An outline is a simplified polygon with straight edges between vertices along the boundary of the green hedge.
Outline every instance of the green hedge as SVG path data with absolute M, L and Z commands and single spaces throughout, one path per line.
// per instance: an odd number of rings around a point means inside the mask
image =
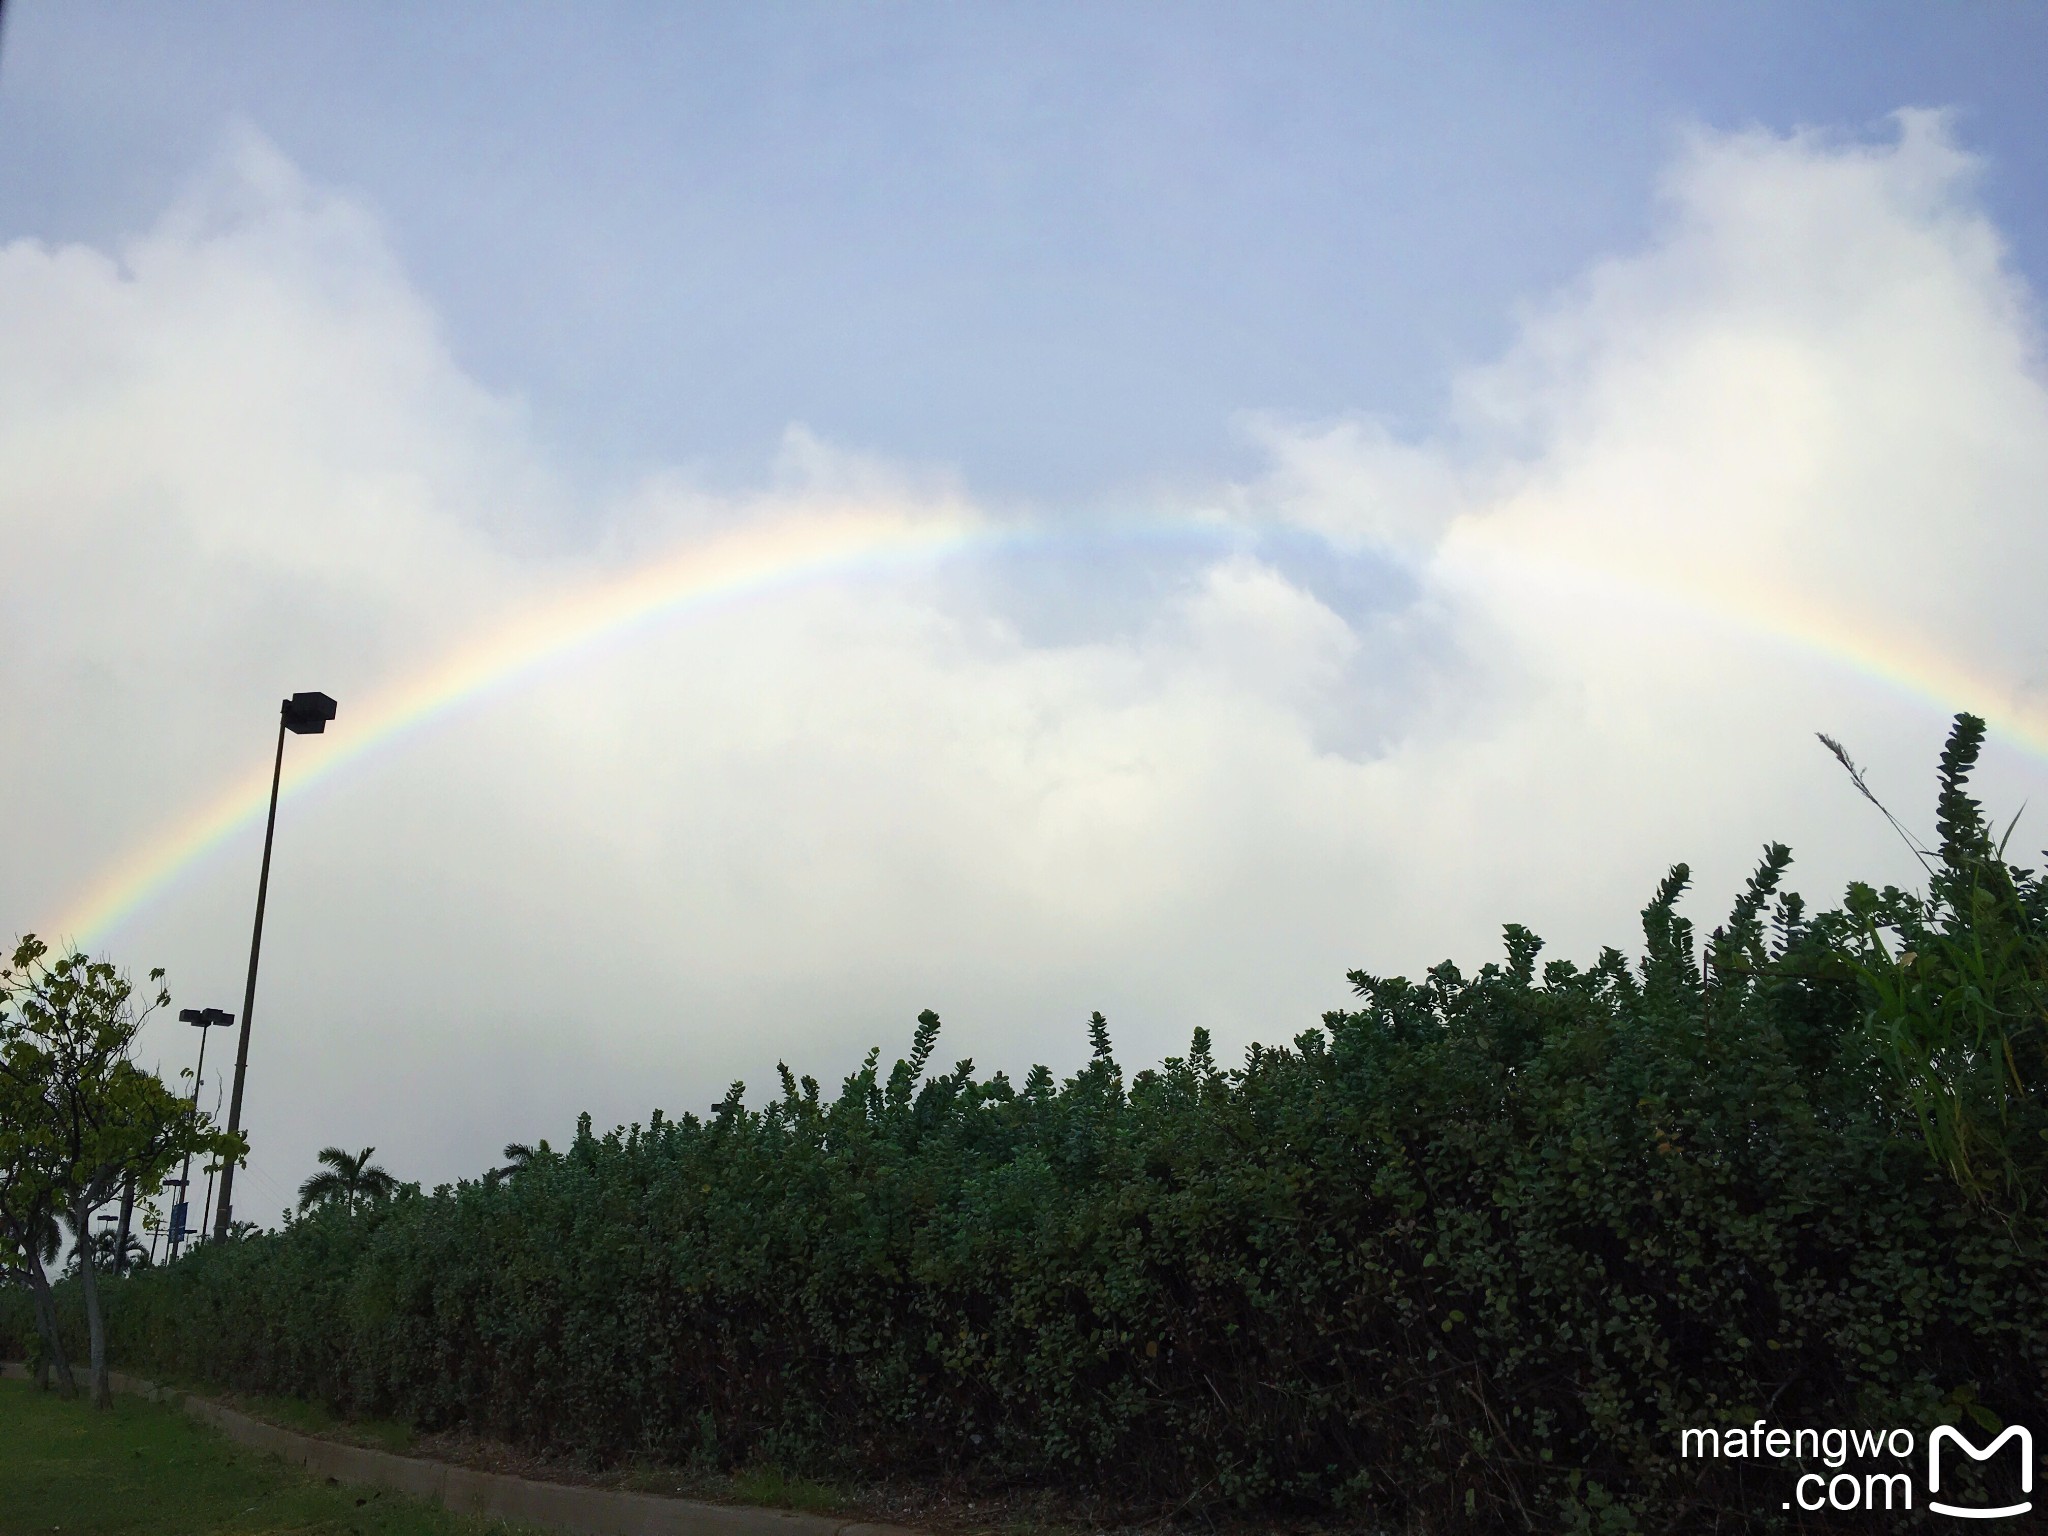
M 737 1087 L 711 1114 L 576 1138 L 516 1176 L 409 1195 L 363 1215 L 329 1211 L 123 1282 L 109 1296 L 113 1357 L 125 1367 L 323 1399 L 347 1410 L 478 1430 L 608 1461 L 641 1456 L 1093 1490 L 1137 1510 L 1228 1505 L 1433 1530 L 1768 1529 L 1779 1521 L 1782 1475 L 1677 1458 L 1680 1428 L 1735 1423 L 1926 1428 L 1964 1413 L 2048 1425 L 2048 1258 L 2039 1201 L 1968 1197 L 1936 1157 L 1873 1016 L 1871 980 L 1873 892 L 1813 921 L 1774 887 L 1788 856 L 1776 847 L 1701 965 L 1675 871 L 1646 912 L 1643 960 L 1537 966 L 1539 940 L 1510 925 L 1505 960 L 1467 976 L 1446 962 L 1419 983 L 1353 974 L 1361 1006 L 1221 1071 L 1199 1031 L 1189 1055 L 1125 1080 L 1098 1015 L 1093 1064 L 1066 1081 L 927 1073 L 939 1021 L 924 1015 L 910 1057 L 885 1074 L 874 1057 L 832 1097 L 784 1072 L 780 1098 L 750 1110 Z M 2044 1136 L 2039 1016 L 2012 1026 L 2026 1073 L 1996 1109 L 2021 1154 Z M 2040 884 L 2017 873 L 2015 923 L 2043 926 Z

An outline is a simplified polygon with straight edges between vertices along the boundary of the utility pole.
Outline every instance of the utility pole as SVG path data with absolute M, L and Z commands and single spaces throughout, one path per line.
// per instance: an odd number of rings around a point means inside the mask
M 130 1239 L 136 1189 L 135 1179 L 132 1174 L 124 1181 L 117 1230 L 116 1248 L 113 1268 L 116 1276 L 125 1274 L 128 1266 L 127 1250 Z

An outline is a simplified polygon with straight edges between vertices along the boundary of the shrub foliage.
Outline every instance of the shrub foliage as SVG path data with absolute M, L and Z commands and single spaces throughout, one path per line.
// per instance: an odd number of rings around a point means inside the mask
M 2006 863 L 1963 789 L 1982 727 L 1964 716 L 1943 763 L 1941 846 L 1926 895 L 1853 888 L 1843 908 L 1813 917 L 1779 884 L 1791 855 L 1772 845 L 1727 922 L 1701 943 L 1677 909 L 1688 872 L 1674 869 L 1644 912 L 1642 957 L 1539 964 L 1541 941 L 1510 924 L 1503 958 L 1468 975 L 1447 961 L 1418 981 L 1353 973 L 1358 1006 L 1226 1070 L 1198 1030 L 1187 1055 L 1127 1078 L 1096 1015 L 1093 1061 L 1066 1081 L 932 1070 L 940 1020 L 922 1014 L 909 1056 L 885 1071 L 874 1053 L 832 1096 L 784 1069 L 778 1098 L 750 1109 L 738 1084 L 712 1111 L 537 1148 L 512 1172 L 351 1212 L 341 1206 L 123 1281 L 109 1310 L 122 1363 L 611 1459 L 647 1456 L 1106 1491 L 1132 1509 L 1230 1504 L 1426 1530 L 1763 1528 L 1780 1520 L 1781 1475 L 1771 1464 L 1680 1459 L 1681 1428 L 1736 1423 L 1872 1426 L 2043 1419 L 2048 1323 L 2040 1174 L 2048 1160 L 2048 891 Z

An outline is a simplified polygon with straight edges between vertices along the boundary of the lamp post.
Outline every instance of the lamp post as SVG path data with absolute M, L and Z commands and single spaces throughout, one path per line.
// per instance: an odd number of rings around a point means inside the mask
M 200 1090 L 203 1083 L 203 1067 L 207 1033 L 210 1028 L 231 1025 L 235 1016 L 218 1009 L 187 1008 L 179 1011 L 180 1021 L 201 1029 L 201 1042 L 192 1095 L 192 1109 L 195 1120 Z M 164 1182 L 177 1188 L 179 1197 L 172 1208 L 167 1259 L 174 1259 L 190 1228 L 186 1195 L 189 1188 L 191 1153 L 185 1155 L 181 1178 Z
M 281 702 L 280 719 L 244 1003 L 242 1013 L 228 1129 L 231 1135 L 240 1129 L 246 1066 L 280 781 L 285 734 L 320 734 L 337 713 L 337 701 L 321 692 L 299 692 Z M 222 1169 L 214 1235 L 216 1241 L 226 1240 L 232 1219 L 232 1192 L 236 1160 L 229 1155 Z

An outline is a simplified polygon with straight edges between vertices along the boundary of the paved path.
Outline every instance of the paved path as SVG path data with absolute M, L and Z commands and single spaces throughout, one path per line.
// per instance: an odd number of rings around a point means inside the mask
M 301 1434 L 264 1422 L 208 1399 L 163 1388 L 117 1372 L 109 1372 L 112 1388 L 180 1406 L 189 1414 L 215 1426 L 233 1440 L 344 1483 L 372 1486 L 436 1502 L 452 1510 L 589 1536 L 923 1536 L 905 1527 L 849 1521 L 830 1517 L 547 1482 L 475 1470 L 424 1458 L 403 1456 Z M 0 1365 L 0 1376 L 25 1378 L 25 1366 Z

